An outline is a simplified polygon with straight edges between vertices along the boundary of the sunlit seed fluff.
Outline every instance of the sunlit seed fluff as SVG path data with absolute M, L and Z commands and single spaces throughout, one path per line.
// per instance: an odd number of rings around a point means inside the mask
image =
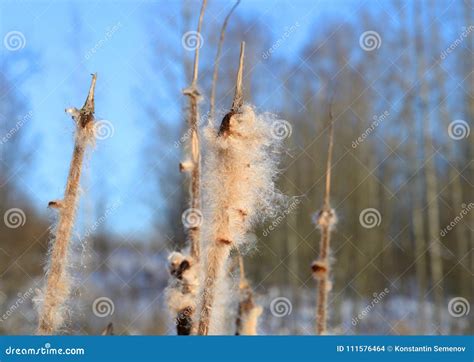
M 204 251 L 204 279 L 202 283 L 200 317 L 198 334 L 207 335 L 215 319 L 220 317 L 214 311 L 215 302 L 223 298 L 217 287 L 224 274 L 224 266 L 229 256 L 231 248 L 240 247 L 250 240 L 246 236 L 258 221 L 274 213 L 283 197 L 276 189 L 274 182 L 278 173 L 277 164 L 280 152 L 281 140 L 272 134 L 271 127 L 274 117 L 269 114 L 257 115 L 251 106 L 244 105 L 237 112 L 233 111 L 226 115 L 218 132 L 211 126 L 206 129 L 205 133 L 207 141 L 207 155 L 204 171 L 204 218 L 207 222 L 203 231 Z
M 245 235 L 257 221 L 271 214 L 277 208 L 282 197 L 276 189 L 274 182 L 278 173 L 277 163 L 280 152 L 281 140 L 272 136 L 271 125 L 275 117 L 266 113 L 257 115 L 251 106 L 246 105 L 241 108 L 241 112 L 231 115 L 226 133 L 218 135 L 213 127 L 208 127 L 205 132 L 208 149 L 207 160 L 205 164 L 204 180 L 206 213 L 211 217 L 210 230 L 206 230 L 208 234 L 207 240 L 227 240 L 235 247 L 245 242 Z
M 198 284 L 197 272 L 197 268 L 194 261 L 190 256 L 177 252 L 172 252 L 168 257 L 170 272 L 173 278 L 166 290 L 166 297 L 169 308 L 175 314 L 187 308 L 195 309 Z

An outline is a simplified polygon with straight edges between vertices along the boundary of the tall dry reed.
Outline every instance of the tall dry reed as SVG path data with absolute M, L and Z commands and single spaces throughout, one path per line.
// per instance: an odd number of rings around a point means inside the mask
M 257 335 L 258 319 L 263 311 L 262 307 L 255 303 L 254 298 L 253 291 L 245 275 L 244 262 L 242 255 L 239 253 L 238 257 L 240 273 L 239 292 L 239 297 L 238 312 L 236 322 L 236 335 Z
M 211 126 L 206 128 L 207 143 L 209 148 L 205 165 L 206 213 L 205 211 L 206 227 L 204 239 L 207 243 L 205 252 L 203 285 L 201 287 L 201 303 L 199 323 L 197 333 L 201 335 L 207 335 L 212 321 L 218 319 L 213 308 L 215 302 L 217 286 L 224 276 L 229 255 L 232 248 L 238 248 L 246 243 L 248 233 L 259 219 L 274 210 L 277 194 L 274 183 L 277 173 L 278 152 L 281 140 L 272 136 L 270 129 L 273 120 L 269 114 L 258 115 L 251 106 L 243 104 L 242 82 L 243 78 L 244 43 L 242 43 L 234 97 L 231 109 L 224 117 L 218 131 Z
M 42 296 L 37 334 L 50 335 L 58 332 L 63 325 L 67 309 L 67 303 L 70 293 L 69 256 L 69 249 L 79 195 L 79 186 L 83 161 L 86 148 L 94 139 L 94 95 L 96 80 L 96 76 L 94 73 L 86 101 L 81 109 L 71 108 L 65 110 L 72 116 L 76 126 L 74 151 L 71 162 L 64 196 L 63 200 L 51 202 L 50 205 L 58 209 L 59 217 L 50 252 L 50 258 L 46 273 L 46 286 Z
M 315 221 L 321 233 L 319 258 L 311 265 L 313 277 L 318 281 L 317 309 L 316 324 L 316 333 L 319 335 L 326 334 L 327 330 L 327 303 L 328 295 L 331 289 L 331 283 L 329 278 L 330 272 L 330 262 L 329 258 L 331 231 L 335 227 L 337 220 L 335 210 L 331 208 L 330 203 L 331 175 L 331 171 L 333 147 L 334 130 L 333 121 L 332 104 L 331 102 L 329 113 L 329 131 L 328 152 L 326 170 L 325 191 L 324 196 L 323 207 L 316 216 Z
M 190 252 L 179 253 L 174 251 L 169 257 L 171 280 L 166 292 L 169 308 L 176 316 L 177 335 L 191 335 L 193 323 L 193 316 L 195 312 L 198 284 L 197 273 L 200 256 L 200 220 L 186 224 Z M 199 219 L 201 214 L 201 159 L 199 129 L 199 104 L 201 97 L 197 83 L 198 79 L 199 51 L 201 44 L 196 44 L 194 57 L 193 74 L 190 86 L 183 90 L 183 94 L 189 98 L 188 123 L 191 134 L 189 160 L 180 163 L 180 171 L 190 173 L 189 199 L 190 211 L 189 218 L 193 220 Z M 203 18 L 207 0 L 203 0 L 201 8 L 197 27 L 198 41 L 203 38 L 200 37 Z

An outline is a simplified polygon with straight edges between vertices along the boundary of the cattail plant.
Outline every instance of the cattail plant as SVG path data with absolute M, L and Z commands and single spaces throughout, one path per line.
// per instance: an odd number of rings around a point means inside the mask
M 257 335 L 258 319 L 263 311 L 261 307 L 255 303 L 252 289 L 245 275 L 243 256 L 239 253 L 238 257 L 240 273 L 239 292 L 239 297 L 238 312 L 236 322 L 236 335 Z
M 189 217 L 192 222 L 186 223 L 188 240 L 190 244 L 188 253 L 173 253 L 169 256 L 171 280 L 166 292 L 169 308 L 176 315 L 177 335 L 190 335 L 192 328 L 192 317 L 196 307 L 197 285 L 196 270 L 198 269 L 200 254 L 200 232 L 201 200 L 201 162 L 199 128 L 199 104 L 201 97 L 197 84 L 198 77 L 199 51 L 201 44 L 197 44 L 195 50 L 193 73 L 191 85 L 182 91 L 189 99 L 188 124 L 191 132 L 190 151 L 190 159 L 180 163 L 180 171 L 190 173 L 190 185 L 189 189 L 190 201 Z M 199 42 L 204 12 L 208 0 L 203 0 L 198 21 L 197 32 Z
M 312 273 L 318 284 L 317 306 L 316 327 L 316 334 L 321 335 L 326 334 L 327 328 L 327 303 L 328 295 L 331 289 L 331 283 L 329 279 L 330 270 L 329 259 L 331 230 L 335 227 L 337 220 L 335 210 L 331 208 L 330 203 L 331 171 L 333 144 L 333 125 L 332 102 L 329 111 L 329 131 L 328 152 L 326 170 L 326 174 L 324 199 L 322 208 L 317 214 L 315 218 L 315 222 L 321 233 L 319 258 L 311 264 Z
M 272 212 L 279 195 L 276 191 L 274 181 L 277 175 L 278 152 L 282 140 L 272 136 L 270 129 L 272 118 L 269 114 L 258 115 L 251 106 L 243 104 L 242 84 L 243 76 L 244 42 L 242 43 L 234 99 L 231 109 L 224 117 L 218 131 L 211 126 L 206 128 L 206 135 L 209 147 L 205 167 L 205 204 L 207 208 L 205 213 L 206 227 L 203 240 L 207 242 L 203 267 L 204 279 L 201 286 L 200 317 L 197 331 L 199 335 L 208 335 L 212 319 L 218 319 L 213 310 L 217 295 L 217 287 L 225 274 L 225 267 L 232 248 L 238 248 L 246 243 L 248 239 L 247 235 L 257 221 Z
M 93 74 L 90 89 L 86 101 L 81 109 L 71 108 L 65 110 L 70 114 L 75 122 L 76 129 L 75 134 L 75 143 L 63 200 L 50 202 L 49 206 L 58 209 L 59 217 L 50 253 L 50 258 L 46 273 L 46 286 L 43 295 L 39 298 L 43 301 L 40 309 L 39 322 L 37 334 L 46 335 L 54 334 L 63 326 L 70 292 L 69 253 L 71 238 L 79 195 L 79 187 L 82 167 L 84 156 L 87 146 L 94 142 L 94 94 L 97 74 Z
M 220 35 L 214 65 L 212 83 L 211 89 L 210 104 L 210 110 L 209 121 L 211 125 L 214 120 L 215 114 L 215 100 L 218 76 L 219 67 L 222 49 L 223 43 L 228 22 L 231 16 L 235 9 L 239 4 L 241 0 L 237 0 L 236 2 L 227 15 L 225 19 L 221 28 Z

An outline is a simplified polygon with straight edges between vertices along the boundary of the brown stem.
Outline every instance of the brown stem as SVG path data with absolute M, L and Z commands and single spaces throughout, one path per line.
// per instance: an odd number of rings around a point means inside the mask
M 216 240 L 210 248 L 208 255 L 206 275 L 200 318 L 198 328 L 198 335 L 208 335 L 211 318 L 212 308 L 214 304 L 215 296 L 215 290 L 218 279 L 222 274 L 225 263 L 230 253 L 231 244 L 226 243 L 222 241 Z
M 198 76 L 199 54 L 200 45 L 199 43 L 197 47 L 196 45 L 193 72 L 193 76 L 191 86 L 196 88 Z M 207 4 L 207 0 L 203 0 L 200 12 L 200 14 L 198 22 L 197 32 L 200 36 L 201 32 L 202 22 L 204 14 L 205 9 Z
M 63 325 L 65 305 L 70 293 L 70 282 L 68 272 L 68 252 L 76 210 L 76 206 L 79 196 L 79 185 L 85 149 L 89 140 L 93 135 L 92 125 L 94 110 L 94 94 L 96 78 L 94 73 L 88 96 L 81 110 L 74 109 L 66 110 L 71 113 L 76 123 L 76 131 L 75 144 L 66 186 L 64 198 L 60 203 L 59 218 L 50 259 L 43 305 L 41 311 L 37 333 L 43 335 L 50 335 L 56 332 Z
M 232 209 L 232 205 L 222 205 L 217 211 L 223 215 L 216 219 L 222 220 L 216 228 L 216 233 L 213 237 L 212 243 L 207 254 L 206 278 L 203 290 L 201 310 L 200 318 L 197 331 L 199 335 L 208 335 L 212 309 L 214 304 L 216 284 L 223 274 L 223 267 L 230 253 L 233 242 L 230 238 L 230 223 L 228 210 Z M 218 137 L 228 129 L 230 118 L 243 104 L 242 89 L 242 76 L 243 72 L 245 43 L 242 41 L 240 51 L 239 66 L 237 74 L 235 93 L 231 111 L 226 115 L 222 121 Z M 224 150 L 221 155 L 224 161 L 228 156 L 229 150 Z
M 199 211 L 201 204 L 200 200 L 201 198 L 200 192 L 201 182 L 200 168 L 201 168 L 200 142 L 199 135 L 199 109 L 198 105 L 200 96 L 197 86 L 199 58 L 199 52 L 200 46 L 198 45 L 195 50 L 193 73 L 192 83 L 190 87 L 184 90 L 184 94 L 188 96 L 190 105 L 188 122 L 191 132 L 191 158 L 192 164 L 190 192 L 190 205 L 192 209 Z M 200 255 L 200 229 L 198 225 L 189 229 L 188 233 L 191 244 L 191 256 L 198 262 Z M 207 0 L 203 0 L 199 17 L 197 30 L 200 35 L 204 13 L 207 4 Z
M 242 89 L 243 77 L 244 62 L 245 50 L 245 42 L 241 42 L 239 62 L 239 66 L 237 74 L 235 90 L 235 92 L 232 106 L 230 110 L 237 113 L 242 106 L 243 104 L 243 93 Z
M 329 111 L 329 131 L 328 154 L 326 169 L 326 181 L 324 198 L 322 211 L 319 216 L 319 226 L 321 230 L 320 253 L 318 261 L 314 262 L 312 267 L 314 275 L 318 281 L 317 311 L 316 326 L 316 333 L 319 335 L 326 333 L 327 327 L 327 302 L 329 290 L 329 275 L 330 271 L 329 260 L 329 255 L 331 231 L 335 216 L 333 211 L 330 206 L 331 171 L 333 147 L 333 136 L 334 130 L 333 123 L 332 102 L 331 100 Z
M 212 124 L 215 114 L 215 97 L 218 77 L 218 73 L 223 43 L 228 22 L 233 12 L 240 2 L 240 0 L 237 0 L 236 2 L 227 15 L 224 21 L 221 29 L 219 42 L 215 59 L 214 64 L 213 76 L 211 92 L 210 103 L 210 109 L 209 124 Z

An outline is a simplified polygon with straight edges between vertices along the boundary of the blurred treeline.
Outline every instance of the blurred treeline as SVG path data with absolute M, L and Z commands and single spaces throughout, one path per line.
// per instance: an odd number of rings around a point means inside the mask
M 265 295 L 285 296 L 293 302 L 293 314 L 274 327 L 266 313 L 264 323 L 273 333 L 311 333 L 315 290 L 309 267 L 318 254 L 319 234 L 311 220 L 322 204 L 327 150 L 327 129 L 331 102 L 336 124 L 331 203 L 340 219 L 332 239 L 333 289 L 330 299 L 330 323 L 336 333 L 472 333 L 472 324 L 456 324 L 446 309 L 449 299 L 460 296 L 472 301 L 474 214 L 473 210 L 444 235 L 440 234 L 474 199 L 474 143 L 471 136 L 455 141 L 447 132 L 451 121 L 464 120 L 470 127 L 474 118 L 474 28 L 473 1 L 387 1 L 374 12 L 370 2 L 348 14 L 317 19 L 299 49 L 292 54 L 283 51 L 301 29 L 300 23 L 287 24 L 285 29 L 269 29 L 264 16 L 233 13 L 225 38 L 216 98 L 219 116 L 231 105 L 240 41 L 246 41 L 245 78 L 245 98 L 263 111 L 270 111 L 291 123 L 291 136 L 286 139 L 288 149 L 281 166 L 280 189 L 290 197 L 289 211 L 265 222 L 256 232 L 256 241 L 244 257 L 251 282 L 265 304 Z M 138 91 L 144 119 L 157 127 L 155 134 L 144 147 L 142 162 L 151 173 L 153 194 L 162 200 L 150 240 L 127 239 L 127 243 L 117 242 L 117 236 L 97 230 L 88 243 L 90 257 L 77 263 L 88 267 L 77 275 L 88 280 L 77 289 L 78 308 L 86 306 L 87 312 L 77 312 L 75 330 L 84 333 L 97 333 L 101 321 L 91 321 L 88 302 L 106 291 L 132 309 L 142 302 L 147 312 L 139 319 L 130 316 L 127 308 L 116 308 L 114 319 L 120 332 L 169 333 L 162 293 L 167 277 L 166 252 L 185 244 L 180 215 L 186 208 L 186 181 L 177 168 L 183 151 L 174 144 L 186 130 L 184 122 L 185 100 L 180 91 L 189 83 L 193 54 L 179 46 L 182 34 L 195 27 L 199 5 L 196 1 L 184 1 L 178 14 L 166 15 L 163 3 L 150 3 L 150 12 L 175 32 L 172 36 L 149 36 L 156 54 L 150 53 L 150 73 L 173 61 L 175 65 L 153 90 L 149 83 Z M 24 228 L 10 229 L 0 222 L 0 283 L 5 307 L 25 285 L 39 286 L 47 251 L 48 229 L 51 222 L 44 209 L 37 210 L 20 194 L 27 181 L 20 176 L 33 143 L 26 141 L 20 131 L 2 147 L 0 178 L 0 210 L 21 207 L 29 216 Z M 204 116 L 208 110 L 214 58 L 224 13 L 205 17 L 199 82 L 204 96 L 200 111 Z M 2 63 L 0 90 L 0 120 L 17 119 L 26 113 L 27 106 L 18 102 L 11 84 L 19 81 L 9 76 L 7 58 Z M 351 325 L 351 320 L 374 296 L 388 287 L 393 306 L 383 300 L 378 322 Z M 373 207 L 381 214 L 380 225 L 365 229 L 359 219 L 362 210 Z M 371 51 L 364 50 L 359 41 L 362 34 L 370 29 L 379 35 L 380 46 Z M 184 112 L 178 115 L 154 106 L 154 99 L 161 96 Z M 29 332 L 28 324 L 20 327 L 0 323 L 0 333 Z M 34 313 L 17 318 L 34 326 Z M 92 200 L 94 209 L 104 209 L 103 200 Z M 136 266 L 123 267 L 120 257 Z M 367 133 L 375 119 L 382 120 Z M 267 229 L 277 220 L 274 230 Z M 365 132 L 367 137 L 356 143 Z M 149 196 L 144 202 L 154 203 Z

